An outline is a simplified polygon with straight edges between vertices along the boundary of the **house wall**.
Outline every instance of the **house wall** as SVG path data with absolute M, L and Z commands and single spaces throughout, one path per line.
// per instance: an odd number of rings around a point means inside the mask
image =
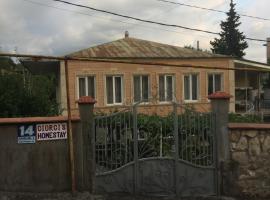
M 185 60 L 171 60 L 167 61 L 161 60 L 151 60 L 155 62 L 170 64 L 186 65 L 187 67 L 181 67 L 160 66 L 156 65 L 154 66 L 144 65 L 105 63 L 100 62 L 78 61 L 68 61 L 70 93 L 71 109 L 73 115 L 78 115 L 78 105 L 76 102 L 78 99 L 78 90 L 77 77 L 79 76 L 94 75 L 96 82 L 96 97 L 97 103 L 95 106 L 95 111 L 109 111 L 116 108 L 106 105 L 105 80 L 106 75 L 123 75 L 124 89 L 124 99 L 123 106 L 117 106 L 119 110 L 121 107 L 129 105 L 133 103 L 133 76 L 137 74 L 146 75 L 150 75 L 151 95 L 153 97 L 158 97 L 158 76 L 161 74 L 171 74 L 175 76 L 175 86 L 176 100 L 179 102 L 183 102 L 183 75 L 186 73 L 199 73 L 199 100 L 192 103 L 198 111 L 209 111 L 210 106 L 207 97 L 208 83 L 207 74 L 214 72 L 223 74 L 223 85 L 224 91 L 233 95 L 234 93 L 234 71 L 214 69 L 212 67 L 219 67 L 226 68 L 233 67 L 233 62 L 228 59 L 187 59 Z M 201 66 L 206 66 L 210 69 L 201 69 L 188 67 L 188 65 Z M 234 98 L 231 99 L 230 111 L 234 111 Z M 154 107 L 152 103 L 144 106 Z M 166 107 L 164 104 L 158 104 L 160 105 Z M 142 62 L 146 60 L 138 60 Z

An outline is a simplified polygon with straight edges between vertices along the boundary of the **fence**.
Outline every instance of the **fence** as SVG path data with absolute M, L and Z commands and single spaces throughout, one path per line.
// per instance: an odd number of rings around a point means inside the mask
M 199 113 L 189 107 L 185 107 L 181 105 L 171 104 L 172 112 L 161 116 L 138 113 L 139 103 L 127 109 L 116 113 L 95 117 L 95 122 L 96 172 L 97 180 L 96 191 L 101 192 L 131 192 L 163 194 L 180 194 L 183 196 L 189 196 L 196 191 L 197 195 L 202 194 L 216 194 L 217 182 L 215 179 L 216 167 L 215 133 L 215 118 L 213 113 Z M 210 184 L 207 185 L 201 181 L 202 177 Z M 107 184 L 108 178 L 112 181 L 108 181 L 115 184 Z M 153 173 L 159 173 L 160 177 L 155 176 Z

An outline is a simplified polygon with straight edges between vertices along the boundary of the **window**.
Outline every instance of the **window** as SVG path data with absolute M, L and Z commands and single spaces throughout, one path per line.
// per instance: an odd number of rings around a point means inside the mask
M 123 85 L 122 76 L 107 76 L 106 79 L 106 88 L 107 100 L 107 104 L 121 104 L 123 101 Z
M 94 98 L 95 98 L 95 77 L 93 76 L 88 76 L 84 77 L 78 77 L 78 82 L 79 90 L 78 95 L 79 97 L 84 96 L 90 96 Z
M 198 74 L 191 74 L 187 75 L 184 75 L 184 100 L 198 100 L 198 84 L 199 86 L 198 79 Z
M 208 74 L 208 94 L 211 94 L 218 91 L 222 91 L 222 75 L 220 74 Z
M 134 89 L 133 87 L 134 93 L 134 102 L 143 101 L 147 102 L 149 99 L 149 76 L 147 75 L 135 75 L 134 78 Z
M 159 101 L 162 102 L 168 102 L 173 100 L 174 90 L 174 77 L 171 75 L 160 75 L 159 78 Z

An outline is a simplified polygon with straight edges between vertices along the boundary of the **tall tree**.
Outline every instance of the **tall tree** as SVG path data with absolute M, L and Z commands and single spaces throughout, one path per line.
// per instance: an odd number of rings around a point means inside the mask
M 231 0 L 230 5 L 230 9 L 228 13 L 227 11 L 227 17 L 226 21 L 221 21 L 221 31 L 219 34 L 220 38 L 215 38 L 214 41 L 209 41 L 212 46 L 211 50 L 214 53 L 229 55 L 241 58 L 245 55 L 245 54 L 244 50 L 249 46 L 245 40 L 245 36 L 242 31 L 241 33 L 238 29 L 241 23 L 239 14 L 237 14 L 235 10 L 235 6 L 236 4 Z

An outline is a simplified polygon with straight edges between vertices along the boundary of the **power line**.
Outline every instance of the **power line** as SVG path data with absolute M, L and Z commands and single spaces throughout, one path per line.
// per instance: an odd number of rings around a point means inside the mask
M 147 20 L 139 18 L 121 14 L 113 12 L 106 10 L 96 8 L 79 4 L 72 3 L 67 1 L 59 0 L 51 0 L 54 1 L 66 4 L 78 7 L 85 8 L 96 11 L 120 17 L 130 19 L 147 23 L 160 25 L 162 26 L 178 28 L 194 31 L 206 33 L 215 35 L 219 35 L 219 33 L 206 30 L 199 29 L 195 28 L 192 28 L 184 26 L 172 24 L 168 24 L 160 22 L 153 21 L 151 20 Z M 267 41 L 263 39 L 259 39 L 255 38 L 246 37 L 247 40 L 264 42 L 268 42 Z
M 215 12 L 224 13 L 226 14 L 227 12 L 225 11 L 214 9 L 203 7 L 198 6 L 194 5 L 192 5 L 184 3 L 175 2 L 166 0 L 156 0 L 156 1 L 168 3 L 178 5 L 194 8 L 204 10 L 211 11 Z M 255 16 L 244 14 L 238 14 L 241 16 L 251 18 L 267 21 L 270 21 L 270 19 L 268 18 L 266 18 Z
M 100 16 L 98 16 L 91 14 L 67 9 L 54 6 L 30 0 L 23 0 L 23 1 L 34 4 L 41 6 L 42 6 L 59 10 L 67 12 L 75 13 L 96 18 L 107 21 L 111 21 L 118 22 L 125 24 L 128 24 L 134 26 L 140 26 L 144 28 L 151 29 L 159 30 L 169 32 L 181 34 L 185 34 L 184 33 L 174 30 L 164 29 L 151 26 L 147 26 L 142 24 L 137 23 L 133 23 L 125 21 L 118 20 L 116 19 L 108 18 Z M 202 35 L 198 35 L 201 37 L 207 38 L 210 39 L 207 37 Z
M 84 61 L 95 62 L 108 63 L 129 64 L 136 65 L 157 66 L 164 66 L 181 68 L 185 68 L 204 69 L 216 69 L 234 71 L 258 71 L 258 69 L 251 68 L 247 68 L 243 67 L 244 68 L 226 67 L 219 67 L 221 66 L 215 67 L 211 67 L 204 65 L 179 64 L 169 64 L 157 62 L 136 61 L 132 60 L 123 60 L 115 59 L 109 58 L 111 59 L 101 58 L 93 58 L 73 57 L 69 57 L 65 56 L 65 57 L 50 56 L 38 55 L 20 54 L 0 53 L 0 57 L 12 57 L 25 58 L 29 58 L 35 61 L 38 61 L 43 59 L 47 60 L 66 61 L 70 60 L 73 61 Z M 261 64 L 266 66 L 265 70 L 264 68 L 259 71 L 269 71 L 270 69 L 268 65 L 266 64 Z M 225 56 L 223 57 L 215 57 L 217 58 L 230 59 L 234 59 L 234 57 L 229 56 Z M 245 61 L 247 60 L 241 59 L 239 60 L 241 61 Z M 255 64 L 258 62 L 254 62 Z

